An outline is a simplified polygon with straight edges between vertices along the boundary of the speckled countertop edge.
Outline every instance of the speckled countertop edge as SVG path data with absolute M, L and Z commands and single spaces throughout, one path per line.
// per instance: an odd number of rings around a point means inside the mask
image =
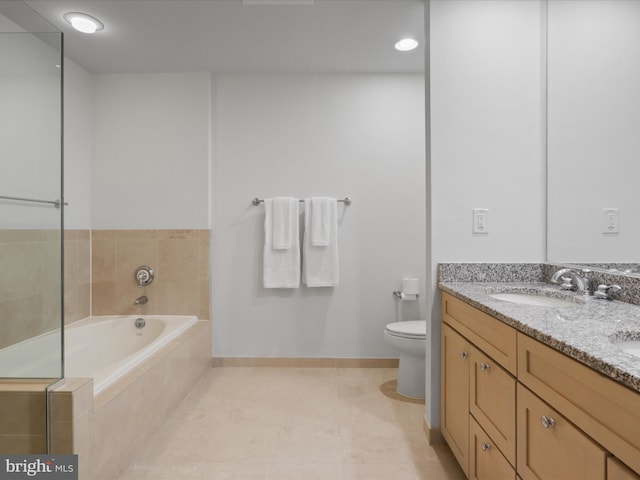
M 439 288 L 464 301 L 521 332 L 582 363 L 616 381 L 640 393 L 640 358 L 624 352 L 611 343 L 611 339 L 635 338 L 640 330 L 640 307 L 622 302 L 601 300 L 570 293 L 559 291 L 557 287 L 543 282 L 451 282 L 439 282 Z M 529 306 L 508 302 L 490 297 L 491 293 L 526 290 L 543 290 L 545 295 L 568 299 L 576 303 L 573 307 L 547 307 Z
M 544 281 L 544 265 L 537 263 L 440 263 L 438 266 L 438 280 L 441 282 L 456 281 L 461 282 L 540 282 Z
M 569 266 L 580 272 L 585 265 L 574 265 L 547 263 L 439 263 L 438 268 L 438 282 L 548 282 L 552 275 L 561 268 Z M 588 275 L 598 284 L 613 285 L 618 284 L 622 289 L 617 299 L 631 304 L 640 305 L 640 276 L 624 274 L 620 272 L 600 271 L 594 270 Z

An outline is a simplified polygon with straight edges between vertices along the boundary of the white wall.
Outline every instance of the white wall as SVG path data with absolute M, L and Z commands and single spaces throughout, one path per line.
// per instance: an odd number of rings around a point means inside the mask
M 580 1 L 551 2 L 549 6 L 549 127 L 548 144 L 549 180 L 548 258 L 552 261 L 565 262 L 640 262 L 640 204 L 637 197 L 637 181 L 640 177 L 640 87 L 640 2 L 622 0 Z M 619 208 L 619 235 L 604 234 L 602 208 Z
M 432 320 L 428 328 L 432 355 L 427 364 L 427 387 L 431 398 L 427 400 L 427 418 L 432 426 L 439 426 L 439 359 L 440 315 L 439 296 L 436 291 L 436 267 L 439 262 L 536 262 L 545 260 L 545 177 L 543 141 L 544 111 L 543 94 L 542 5 L 538 0 L 506 1 L 460 1 L 432 0 L 430 8 L 431 102 L 431 179 L 432 251 L 428 290 Z M 472 235 L 472 208 L 489 208 L 489 234 Z
M 65 199 L 69 204 L 65 209 L 65 229 L 89 229 L 91 225 L 90 213 L 91 197 L 91 169 L 93 150 L 93 98 L 92 75 L 69 59 L 65 59 L 64 64 L 64 189 Z
M 360 75 L 270 76 L 221 76 L 217 77 L 216 114 L 216 169 L 213 204 L 215 209 L 213 260 L 214 306 L 214 356 L 335 357 L 388 357 L 397 355 L 383 341 L 384 326 L 397 318 L 391 291 L 399 287 L 403 275 L 425 278 L 424 85 L 423 75 Z M 339 207 L 340 285 L 333 289 L 304 287 L 294 290 L 264 289 L 262 285 L 262 258 L 264 207 L 250 206 L 252 197 L 272 197 L 277 195 L 353 197 L 353 204 L 347 208 Z M 400 312 L 400 318 L 424 315 L 424 305 Z
M 92 228 L 105 229 L 204 228 L 209 228 L 208 198 L 209 158 L 209 116 L 211 85 L 211 76 L 207 73 L 186 73 L 182 74 L 94 74 L 94 134 L 91 211 Z

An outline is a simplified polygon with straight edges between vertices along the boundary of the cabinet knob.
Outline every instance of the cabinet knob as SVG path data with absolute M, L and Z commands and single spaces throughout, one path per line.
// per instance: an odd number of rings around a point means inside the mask
M 542 417 L 541 415 L 541 424 L 545 429 L 556 426 L 555 425 L 555 421 L 553 418 L 549 417 L 547 417 L 543 415 Z
M 460 358 L 465 359 L 468 357 L 468 352 L 462 351 L 460 351 Z
M 483 362 L 481 363 L 480 364 L 480 370 L 484 372 L 489 371 L 491 367 L 490 364 L 487 364 Z
M 491 449 L 491 445 L 487 443 L 483 442 L 481 444 L 481 450 L 486 452 L 487 451 Z

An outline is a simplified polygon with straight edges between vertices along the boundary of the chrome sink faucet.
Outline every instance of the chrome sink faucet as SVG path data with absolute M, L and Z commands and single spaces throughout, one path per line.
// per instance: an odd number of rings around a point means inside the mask
M 582 276 L 574 270 L 570 268 L 562 268 L 553 274 L 550 280 L 551 283 L 556 284 L 560 284 L 560 288 L 563 290 L 571 290 L 584 295 L 594 295 L 594 281 L 590 276 L 591 270 L 585 269 L 582 270 Z

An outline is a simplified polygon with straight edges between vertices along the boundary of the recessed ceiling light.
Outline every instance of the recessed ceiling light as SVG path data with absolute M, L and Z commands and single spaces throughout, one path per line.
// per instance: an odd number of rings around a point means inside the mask
M 91 34 L 104 29 L 104 24 L 97 19 L 87 14 L 76 12 L 68 12 L 63 15 L 63 17 L 74 29 L 83 33 L 87 33 Z
M 406 38 L 399 41 L 395 44 L 395 48 L 400 51 L 409 51 L 414 49 L 418 46 L 418 42 L 414 39 L 410 38 Z

